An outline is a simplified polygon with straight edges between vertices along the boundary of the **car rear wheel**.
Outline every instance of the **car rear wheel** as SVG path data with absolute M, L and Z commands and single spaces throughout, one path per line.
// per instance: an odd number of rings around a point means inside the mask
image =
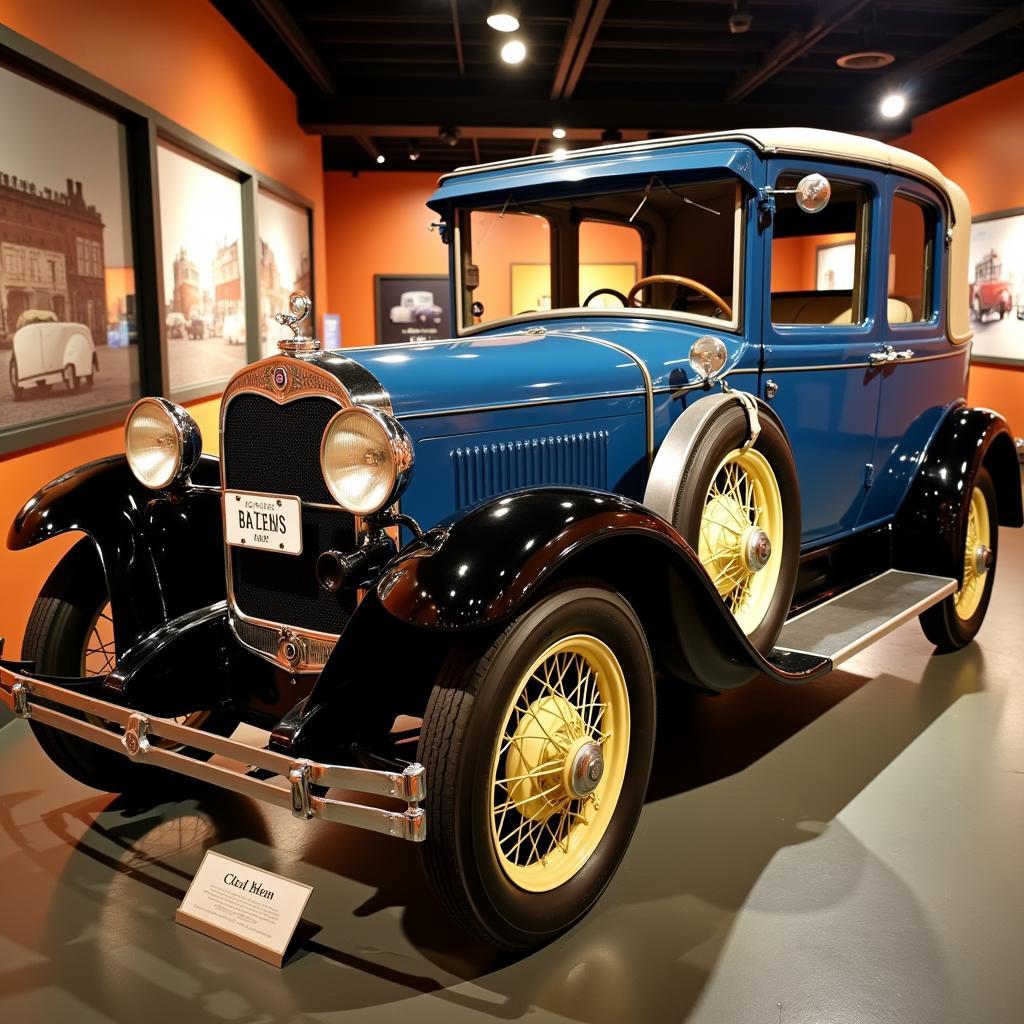
M 693 548 L 735 621 L 762 654 L 772 649 L 789 611 L 796 580 L 800 542 L 800 500 L 795 462 L 783 431 L 769 415 L 760 416 L 761 431 L 755 443 L 747 448 L 748 428 L 746 413 L 738 403 L 730 403 L 708 421 L 690 449 L 674 506 L 672 523 Z
M 24 397 L 24 389 L 21 385 L 16 360 L 12 354 L 9 365 L 9 379 L 13 395 L 14 401 L 21 401 Z
M 69 363 L 64 368 L 62 374 L 63 381 L 67 390 L 73 392 L 78 391 L 81 383 L 81 379 L 77 374 L 74 365 Z
M 590 909 L 612 877 L 628 845 L 641 810 L 649 776 L 654 734 L 654 678 L 650 652 L 638 617 L 620 594 L 598 583 L 574 582 L 548 594 L 521 615 L 483 652 L 459 645 L 449 656 L 432 691 L 422 728 L 418 756 L 427 769 L 427 838 L 421 849 L 426 873 L 440 901 L 463 927 L 500 949 L 516 950 L 539 946 L 567 929 Z
M 44 675 L 78 677 L 107 675 L 117 664 L 113 622 L 103 569 L 91 540 L 83 539 L 60 561 L 45 583 L 30 615 L 22 647 L 22 658 L 34 663 L 35 670 Z M 148 788 L 166 789 L 170 781 L 182 778 L 153 767 L 129 761 L 126 756 L 30 719 L 30 726 L 44 752 L 64 772 L 85 785 L 109 792 L 129 793 Z M 200 711 L 177 719 L 180 723 L 228 736 L 238 722 L 225 711 Z M 91 724 L 108 727 L 104 719 L 82 715 Z M 209 757 L 195 750 L 170 747 L 197 757 Z
M 963 647 L 971 641 L 980 629 L 986 615 L 994 583 L 998 542 L 998 508 L 994 483 L 987 469 L 981 467 L 977 473 L 971 495 L 963 548 L 963 584 L 959 590 L 922 614 L 920 620 L 924 633 L 940 652 L 952 651 Z

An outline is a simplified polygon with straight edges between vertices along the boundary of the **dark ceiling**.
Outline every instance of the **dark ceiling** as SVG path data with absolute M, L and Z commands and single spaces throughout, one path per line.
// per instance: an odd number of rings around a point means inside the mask
M 511 38 L 488 27 L 489 0 L 377 0 L 373 3 L 312 0 L 212 0 L 217 7 L 297 94 L 299 121 L 308 132 L 323 134 L 325 169 L 449 170 L 458 165 L 528 155 L 551 147 L 551 127 L 565 126 L 568 146 L 593 145 L 609 130 L 625 139 L 737 127 L 803 125 L 892 137 L 909 131 L 910 117 L 1024 70 L 1024 5 L 968 0 L 825 0 L 815 3 L 782 0 L 522 0 L 518 37 L 529 47 L 525 62 L 511 67 L 499 59 L 499 46 Z M 879 70 L 846 70 L 835 63 L 842 55 L 864 50 L 885 51 L 896 59 Z M 907 113 L 888 122 L 879 114 L 879 98 L 896 88 L 907 95 Z M 748 32 L 731 34 L 729 20 L 739 4 L 752 18 Z M 443 127 L 459 130 L 454 146 L 438 137 Z

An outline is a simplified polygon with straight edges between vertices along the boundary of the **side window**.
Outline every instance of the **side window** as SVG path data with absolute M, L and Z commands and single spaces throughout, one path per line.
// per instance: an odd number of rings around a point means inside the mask
M 579 305 L 594 308 L 620 308 L 623 304 L 618 296 L 626 297 L 633 284 L 643 275 L 643 240 L 639 229 L 629 225 L 585 219 L 579 226 Z
M 870 205 L 870 194 L 865 186 L 832 180 L 832 200 L 822 212 L 810 215 L 800 210 L 793 195 L 777 195 L 771 258 L 771 318 L 773 323 L 783 325 L 859 324 L 865 319 L 865 285 Z M 780 176 L 776 185 L 777 189 L 794 189 L 801 175 Z
M 928 321 L 933 313 L 936 213 L 934 207 L 898 192 L 893 200 L 888 271 L 888 323 L 894 324 Z

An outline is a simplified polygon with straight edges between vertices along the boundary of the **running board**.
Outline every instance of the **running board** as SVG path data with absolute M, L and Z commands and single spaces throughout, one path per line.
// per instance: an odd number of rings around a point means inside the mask
M 773 653 L 801 654 L 829 660 L 834 667 L 856 654 L 880 638 L 957 591 L 958 585 L 954 579 L 895 570 L 890 570 L 865 582 L 812 609 L 797 615 L 786 622 Z

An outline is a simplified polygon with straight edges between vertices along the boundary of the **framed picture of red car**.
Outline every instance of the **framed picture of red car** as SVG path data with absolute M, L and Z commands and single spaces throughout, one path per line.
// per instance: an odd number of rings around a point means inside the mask
M 1024 364 L 1024 207 L 975 217 L 972 224 L 968 269 L 970 310 L 974 331 L 972 358 L 975 362 Z
M 432 340 L 450 337 L 451 325 L 448 276 L 442 275 L 375 275 L 376 343 L 382 344 Z

